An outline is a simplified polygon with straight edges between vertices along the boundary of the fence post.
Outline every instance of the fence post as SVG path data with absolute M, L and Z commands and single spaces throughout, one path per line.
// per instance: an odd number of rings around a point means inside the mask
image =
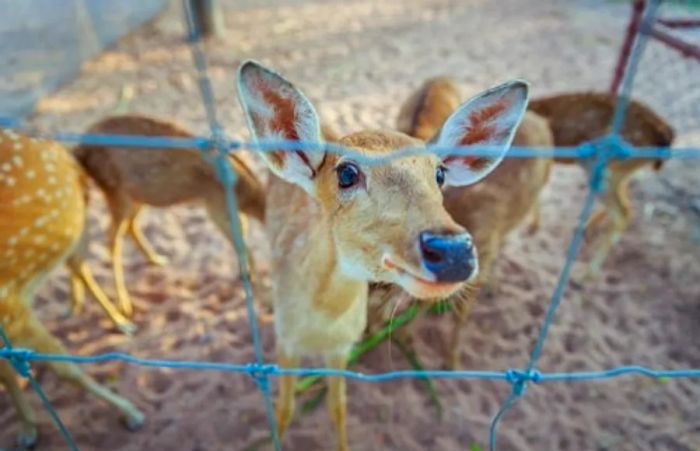
M 223 15 L 220 0 L 186 0 L 189 4 L 190 11 L 192 11 L 193 20 L 202 37 L 207 38 L 212 36 L 217 37 L 223 36 L 225 30 L 224 29 Z

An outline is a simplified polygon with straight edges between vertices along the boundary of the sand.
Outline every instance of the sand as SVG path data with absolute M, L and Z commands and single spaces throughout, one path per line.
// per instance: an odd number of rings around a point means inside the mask
M 227 36 L 207 45 L 221 121 L 232 136 L 247 137 L 235 95 L 235 67 L 242 58 L 253 57 L 278 69 L 307 93 L 325 117 L 343 132 L 392 126 L 401 100 L 428 76 L 450 73 L 467 89 L 479 89 L 514 76 L 530 80 L 535 95 L 574 89 L 607 89 L 629 10 L 622 2 L 535 0 L 409 0 L 404 2 L 243 0 L 226 2 Z M 633 224 L 612 253 L 599 280 L 566 291 L 538 366 L 541 371 L 596 370 L 635 363 L 661 369 L 700 367 L 699 331 L 700 309 L 700 164 L 673 160 L 658 173 L 643 170 L 633 181 L 631 192 L 635 211 Z M 90 354 L 117 350 L 144 357 L 239 362 L 252 361 L 253 354 L 236 258 L 199 208 L 183 206 L 166 210 L 149 210 L 143 221 L 148 237 L 171 260 L 165 268 L 148 266 L 131 245 L 125 255 L 127 279 L 138 310 L 135 319 L 140 329 L 132 338 L 115 333 L 93 302 L 82 316 L 65 318 L 68 305 L 66 275 L 61 268 L 40 291 L 36 305 L 40 316 L 74 354 Z M 158 370 L 115 363 L 85 367 L 90 373 L 136 403 L 148 416 L 142 431 L 126 432 L 114 411 L 35 364 L 43 386 L 83 450 L 246 450 L 268 435 L 261 395 L 248 376 L 208 372 Z M 503 420 L 499 432 L 500 450 L 700 450 L 700 382 L 686 379 L 661 382 L 640 377 L 622 377 L 615 380 L 534 385 Z M 557 167 L 543 196 L 541 229 L 533 237 L 519 230 L 510 237 L 495 268 L 495 292 L 476 304 L 464 335 L 463 368 L 503 370 L 524 365 L 533 346 L 585 193 L 584 173 L 575 167 Z M 171 117 L 203 134 L 207 129 L 176 1 L 163 15 L 86 64 L 78 78 L 41 101 L 31 123 L 41 130 L 81 131 L 96 118 L 116 111 L 123 90 L 134 92 L 128 111 Z M 490 420 L 511 389 L 506 382 L 436 381 L 445 411 L 440 420 L 418 381 L 403 380 L 378 384 L 348 382 L 348 431 L 352 450 L 452 450 L 485 449 Z M 681 59 L 658 44 L 651 44 L 640 68 L 636 96 L 654 106 L 679 129 L 679 144 L 700 146 L 698 64 Z M 297 416 L 283 444 L 287 450 L 333 449 L 334 435 L 326 411 L 322 407 L 307 416 Z M 440 368 L 450 320 L 437 316 L 418 321 L 415 344 L 427 368 Z M 114 294 L 105 247 L 106 211 L 100 195 L 95 190 L 91 209 L 91 266 L 110 294 Z M 409 367 L 398 350 L 385 343 L 367 356 L 355 369 L 373 373 Z M 258 303 L 269 304 L 268 251 L 260 225 L 254 225 L 252 249 L 259 261 Z M 0 392 L 0 448 L 12 448 L 18 428 L 6 394 Z M 66 449 L 62 439 L 32 395 L 40 416 L 40 450 Z M 265 355 L 272 360 L 274 340 L 271 324 L 261 326 Z

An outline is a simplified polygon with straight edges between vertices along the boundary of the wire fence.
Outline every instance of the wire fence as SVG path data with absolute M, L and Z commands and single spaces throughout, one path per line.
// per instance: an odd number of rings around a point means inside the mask
M 42 137 L 64 142 L 125 147 L 158 148 L 197 148 L 216 169 L 219 180 L 225 187 L 231 235 L 239 262 L 255 356 L 255 362 L 237 364 L 199 361 L 147 359 L 121 353 L 109 353 L 87 356 L 47 354 L 13 347 L 4 328 L 0 324 L 0 358 L 7 360 L 19 375 L 27 379 L 37 394 L 71 450 L 77 450 L 78 446 L 32 373 L 31 363 L 41 361 L 66 362 L 89 364 L 117 361 L 148 368 L 163 368 L 248 374 L 264 396 L 266 414 L 275 450 L 282 448 L 277 435 L 270 384 L 271 378 L 283 375 L 312 376 L 338 376 L 364 382 L 381 382 L 409 378 L 470 379 L 501 380 L 513 388 L 490 423 L 489 448 L 496 451 L 498 426 L 501 419 L 525 392 L 530 383 L 570 382 L 612 378 L 628 375 L 635 375 L 656 378 L 700 378 L 700 369 L 663 370 L 637 366 L 626 366 L 597 371 L 584 371 L 560 373 L 538 371 L 537 366 L 551 324 L 568 284 L 573 263 L 583 243 L 585 225 L 591 215 L 596 196 L 605 189 L 605 174 L 608 161 L 615 159 L 639 158 L 678 159 L 700 159 L 700 148 L 634 148 L 621 139 L 619 133 L 623 124 L 638 65 L 648 39 L 648 34 L 643 32 L 656 18 L 660 0 L 653 0 L 645 5 L 640 22 L 640 33 L 635 34 L 621 77 L 611 134 L 578 147 L 546 149 L 513 147 L 506 156 L 513 158 L 547 158 L 562 157 L 587 159 L 592 165 L 589 174 L 589 189 L 535 345 L 528 361 L 521 369 L 513 368 L 503 371 L 478 371 L 408 370 L 371 374 L 327 368 L 282 368 L 264 360 L 256 316 L 246 249 L 239 220 L 237 202 L 233 189 L 237 177 L 227 159 L 227 154 L 243 148 L 260 152 L 283 150 L 325 151 L 349 155 L 366 164 L 383 164 L 390 160 L 426 153 L 426 148 L 404 149 L 384 156 L 370 157 L 332 143 L 319 144 L 296 141 L 264 141 L 250 142 L 228 139 L 219 122 L 200 33 L 194 20 L 189 1 L 184 0 L 184 7 L 193 59 L 197 72 L 199 89 L 205 108 L 211 136 L 188 139 L 160 137 L 58 133 Z M 427 151 L 438 154 L 490 156 L 497 151 L 486 148 L 441 148 L 429 146 Z M 0 126 L 21 128 L 12 120 L 0 120 Z

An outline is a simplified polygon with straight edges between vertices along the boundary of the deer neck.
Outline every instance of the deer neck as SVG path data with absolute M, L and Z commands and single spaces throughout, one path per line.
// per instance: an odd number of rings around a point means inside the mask
M 352 273 L 340 259 L 342 258 L 336 246 L 330 222 L 323 214 L 313 233 L 314 238 L 308 254 L 314 273 L 318 275 L 317 283 L 312 298 L 313 305 L 319 310 L 332 317 L 339 317 L 352 308 L 359 302 L 367 302 L 368 282 L 365 278 Z

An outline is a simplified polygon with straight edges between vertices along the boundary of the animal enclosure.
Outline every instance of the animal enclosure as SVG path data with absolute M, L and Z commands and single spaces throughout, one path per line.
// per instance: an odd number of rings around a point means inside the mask
M 496 264 L 495 291 L 477 301 L 463 336 L 462 371 L 442 371 L 435 350 L 445 347 L 443 319 L 435 315 L 418 319 L 415 348 L 429 370 L 416 373 L 389 343 L 375 349 L 348 371 L 301 368 L 303 374 L 341 374 L 349 379 L 348 437 L 352 449 L 483 449 L 497 442 L 499 449 L 696 449 L 700 444 L 696 404 L 700 363 L 697 339 L 700 222 L 697 187 L 700 138 L 700 65 L 687 50 L 685 55 L 643 32 L 631 44 L 619 91 L 648 104 L 671 123 L 675 131 L 674 149 L 652 147 L 636 150 L 611 140 L 553 151 L 591 162 L 590 180 L 578 166 L 556 166 L 543 194 L 541 228 L 534 236 L 519 230 L 510 237 Z M 342 7 L 328 2 L 225 2 L 226 36 L 200 43 L 195 30 L 185 28 L 180 2 L 174 3 L 154 21 L 84 65 L 80 77 L 39 102 L 34 113 L 17 128 L 26 133 L 47 135 L 68 143 L 116 143 L 135 147 L 192 145 L 217 166 L 226 186 L 232 185 L 234 176 L 223 163 L 222 151 L 266 151 L 248 139 L 234 93 L 235 69 L 247 56 L 264 61 L 289 76 L 318 104 L 321 117 L 342 131 L 392 126 L 402 100 L 427 77 L 447 74 L 475 92 L 512 77 L 529 80 L 533 98 L 566 91 L 609 90 L 633 7 L 627 2 L 461 2 L 411 1 L 409 6 L 357 1 Z M 84 369 L 136 403 L 147 415 L 144 430 L 131 433 L 121 429 L 106 406 L 42 371 L 42 361 L 63 358 L 5 346 L 0 353 L 25 377 L 29 364 L 77 447 L 120 449 L 174 448 L 181 449 L 263 449 L 274 447 L 270 394 L 283 370 L 273 363 L 273 332 L 270 323 L 258 324 L 253 310 L 266 310 L 271 273 L 262 232 L 253 227 L 247 250 L 257 257 L 253 284 L 235 276 L 246 256 L 236 258 L 198 208 L 180 207 L 170 210 L 149 210 L 145 217 L 145 234 L 171 261 L 166 268 L 150 267 L 130 248 L 126 254 L 126 279 L 136 305 L 138 332 L 131 338 L 111 331 L 111 325 L 92 304 L 83 315 L 63 317 L 69 305 L 67 281 L 57 273 L 39 292 L 35 310 L 72 353 Z M 603 168 L 616 157 L 641 157 L 667 159 L 659 174 L 647 169 L 633 184 L 634 221 L 612 251 L 598 281 L 569 281 L 582 246 L 586 260 L 583 226 L 593 210 L 596 190 L 604 191 Z M 96 118 L 124 111 L 172 117 L 194 129 L 197 137 L 184 143 L 168 137 L 147 139 L 79 134 Z M 298 417 L 283 441 L 284 449 L 326 449 L 332 441 L 331 427 L 322 411 Z M 107 281 L 106 214 L 101 195 L 90 192 L 90 258 L 100 281 Z M 658 18 L 691 20 L 700 17 L 698 5 L 669 2 L 642 8 L 642 31 Z M 40 449 L 59 449 L 67 442 L 39 408 Z M 446 408 L 440 421 L 417 379 L 420 375 L 434 377 Z M 12 409 L 1 409 L 0 447 L 10 447 L 18 430 Z M 700 34 L 693 27 L 667 27 L 662 30 L 697 48 Z M 508 158 L 553 157 L 548 151 L 515 147 Z M 238 251 L 246 247 L 236 219 L 231 232 Z M 261 172 L 258 160 L 249 164 Z

